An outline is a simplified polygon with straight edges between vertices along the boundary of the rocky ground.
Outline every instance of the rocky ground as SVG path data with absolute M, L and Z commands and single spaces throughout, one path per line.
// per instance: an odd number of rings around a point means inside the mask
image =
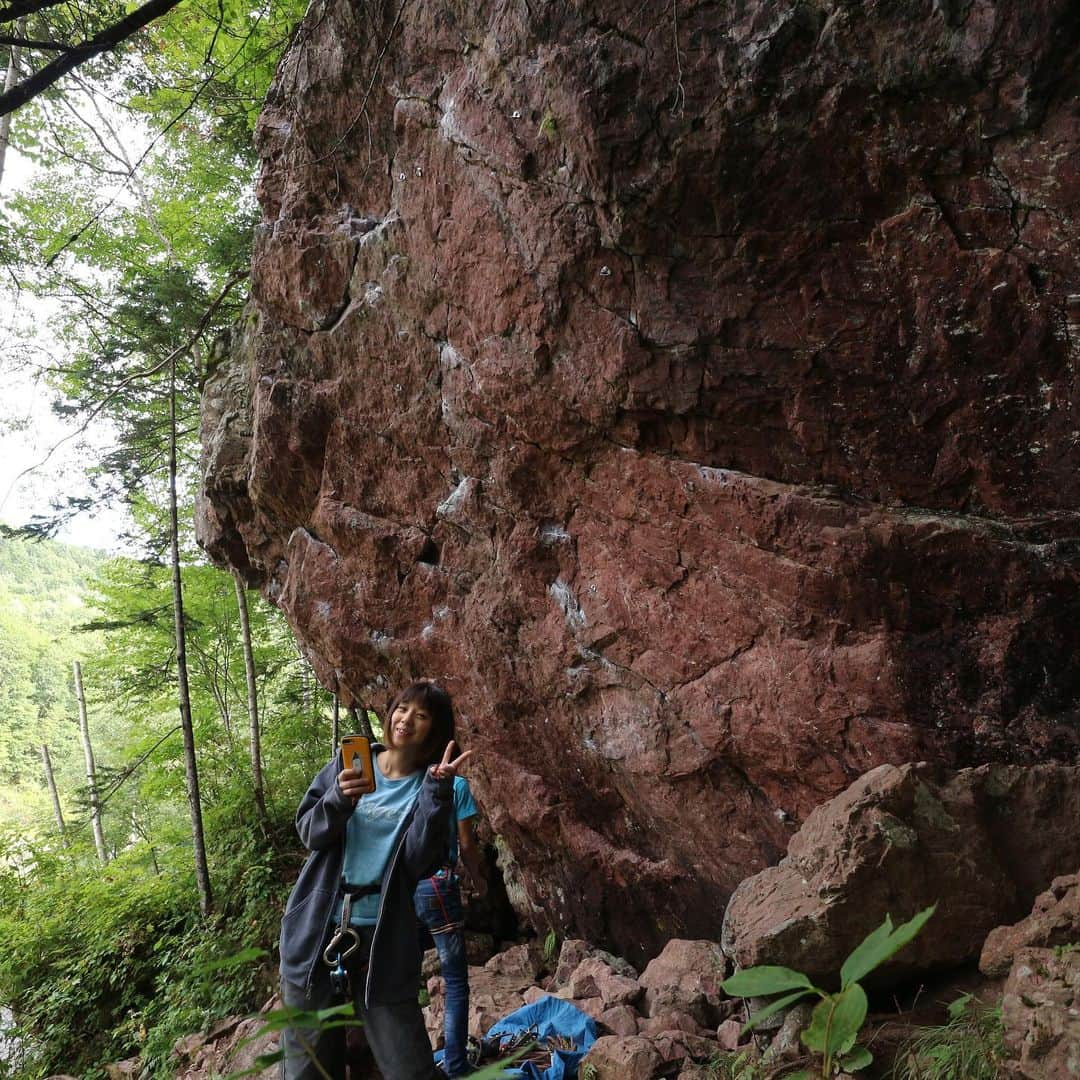
M 862 1035 L 877 1059 L 865 1076 L 885 1077 L 899 1049 L 915 1031 L 945 1022 L 945 1005 L 965 993 L 1001 1006 L 1005 1049 L 998 1075 L 1019 1080 L 1063 1080 L 1080 1076 L 1080 840 L 1080 767 L 979 767 L 955 771 L 916 764 L 875 769 L 812 814 L 779 863 L 744 881 L 732 898 L 715 939 L 671 939 L 642 969 L 581 939 L 565 939 L 557 951 L 534 940 L 495 950 L 491 936 L 470 933 L 471 1033 L 480 1037 L 500 1018 L 548 993 L 570 1001 L 596 1021 L 600 1037 L 586 1058 L 593 1080 L 702 1079 L 738 1076 L 734 1062 L 756 1071 L 741 1074 L 742 1080 L 780 1077 L 808 1062 L 798 1036 L 810 1013 L 803 1005 L 778 1014 L 770 1029 L 745 1036 L 746 1004 L 722 991 L 724 978 L 738 968 L 766 962 L 804 970 L 829 990 L 845 957 L 889 912 L 897 922 L 935 901 L 938 909 L 914 942 L 867 980 L 872 1009 Z M 225 1019 L 207 1033 L 182 1040 L 176 1046 L 177 1080 L 206 1080 L 246 1068 L 275 1045 L 257 1017 Z M 434 949 L 424 958 L 429 1002 L 425 1011 L 433 1043 L 439 1043 L 444 1009 Z M 113 1065 L 113 1078 L 138 1075 L 138 1062 Z M 375 1077 L 372 1067 L 358 1066 L 353 1079 Z
M 717 942 L 674 939 L 640 973 L 627 962 L 575 938 L 563 942 L 557 957 L 544 957 L 537 943 L 515 945 L 470 968 L 470 1031 L 479 1036 L 506 1014 L 549 993 L 567 999 L 595 1019 L 601 1035 L 584 1061 L 595 1069 L 594 1080 L 649 1080 L 661 1077 L 696 1080 L 721 1077 L 724 1059 L 758 1063 L 757 1077 L 779 1077 L 811 1062 L 797 1038 L 808 1012 L 797 1007 L 773 1030 L 756 1036 L 740 1034 L 747 1015 L 743 1001 L 727 997 L 719 985 L 732 966 Z M 981 965 L 986 975 L 981 981 L 970 968 L 943 981 L 930 979 L 924 988 L 929 1001 L 910 1010 L 879 1009 L 867 1019 L 868 1042 L 879 1063 L 867 1076 L 885 1076 L 899 1045 L 925 1025 L 942 1023 L 946 1017 L 940 1001 L 975 991 L 989 1001 L 1002 997 L 1008 1059 L 1000 1075 L 1031 1080 L 1059 1080 L 1080 1075 L 1080 949 L 1054 948 L 1064 940 L 1080 942 L 1080 873 L 1058 879 L 1038 900 L 1031 915 L 1016 925 L 998 928 L 987 938 Z M 177 1042 L 177 1080 L 203 1080 L 251 1067 L 257 1056 L 277 1048 L 275 1035 L 257 1035 L 262 1023 L 258 1018 L 224 1020 L 207 1033 Z M 434 950 L 426 959 L 430 1003 L 425 1011 L 433 1041 L 437 1043 L 442 1023 L 442 995 Z M 114 1066 L 113 1078 L 137 1075 L 136 1069 Z M 375 1068 L 361 1066 L 353 1077 L 377 1078 Z M 470 947 L 483 951 L 483 935 L 474 935 Z M 276 1065 L 257 1075 L 266 1080 L 277 1076 Z

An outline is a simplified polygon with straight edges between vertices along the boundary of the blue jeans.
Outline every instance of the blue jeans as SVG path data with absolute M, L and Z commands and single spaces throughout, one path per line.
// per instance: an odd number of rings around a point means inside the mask
M 469 1012 L 468 974 L 463 926 L 463 910 L 458 876 L 452 873 L 441 872 L 434 876 L 420 881 L 414 895 L 414 903 L 419 919 L 432 935 L 438 951 L 445 992 L 444 1045 L 443 1069 L 449 1077 L 463 1076 L 470 1071 L 466 1056 Z

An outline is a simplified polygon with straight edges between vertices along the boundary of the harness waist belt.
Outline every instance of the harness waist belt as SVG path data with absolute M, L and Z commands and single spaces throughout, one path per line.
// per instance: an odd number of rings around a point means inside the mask
M 363 897 L 377 894 L 381 892 L 381 882 L 367 885 L 352 885 L 346 882 L 342 882 L 342 890 L 352 898 Z

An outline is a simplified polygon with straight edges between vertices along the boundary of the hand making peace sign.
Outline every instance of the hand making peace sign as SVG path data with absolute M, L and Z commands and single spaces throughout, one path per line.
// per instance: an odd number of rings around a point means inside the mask
M 461 765 L 472 755 L 473 751 L 468 750 L 456 757 L 452 757 L 457 748 L 455 741 L 451 740 L 446 747 L 440 763 L 431 766 L 430 773 L 436 779 L 453 779 L 458 773 Z

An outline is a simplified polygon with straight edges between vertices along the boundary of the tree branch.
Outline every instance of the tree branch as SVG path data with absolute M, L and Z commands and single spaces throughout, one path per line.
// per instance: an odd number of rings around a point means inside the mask
M 72 46 L 58 41 L 32 39 L 17 35 L 0 35 L 0 46 L 9 46 L 15 48 L 26 48 L 62 52 L 70 51 Z
M 180 0 L 152 0 L 82 44 L 71 47 L 70 52 L 56 58 L 13 88 L 0 96 L 0 116 L 6 115 L 28 102 L 75 68 L 96 56 L 113 48 L 153 21 L 177 6 Z
M 183 353 L 191 349 L 201 336 L 233 287 L 248 276 L 250 268 L 244 267 L 232 273 L 221 291 L 204 314 L 193 334 L 184 342 L 153 366 L 131 374 L 112 387 L 103 399 L 93 408 L 79 427 L 56 442 L 40 461 L 24 469 L 13 479 L 0 503 L 1 508 L 20 480 L 48 462 L 61 445 L 85 433 L 91 423 L 126 386 L 137 380 L 147 378 L 161 371 Z
M 0 8 L 0 23 L 11 22 L 27 15 L 37 13 L 66 2 L 68 0 L 17 0 L 7 6 Z

